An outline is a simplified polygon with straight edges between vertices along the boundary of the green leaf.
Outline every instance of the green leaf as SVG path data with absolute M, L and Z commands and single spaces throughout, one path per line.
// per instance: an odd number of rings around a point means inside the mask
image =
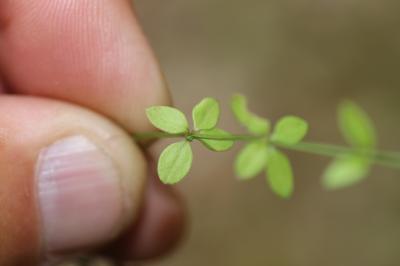
M 239 123 L 244 124 L 242 125 L 246 126 L 246 123 L 249 116 L 249 112 L 247 106 L 247 102 L 246 97 L 240 94 L 236 94 L 232 96 L 231 103 L 231 109 Z
M 308 131 L 308 123 L 304 119 L 294 116 L 285 116 L 278 121 L 271 139 L 276 142 L 287 145 L 292 145 L 296 144 L 304 138 Z
M 344 101 L 339 105 L 338 114 L 338 120 L 339 126 L 344 137 L 348 143 L 358 148 L 373 149 L 376 145 L 376 134 L 374 126 L 371 120 L 365 111 L 359 106 L 355 103 L 350 101 Z
M 248 131 L 254 134 L 259 135 L 268 134 L 270 127 L 270 122 L 266 119 L 262 118 L 248 110 L 246 98 L 242 95 L 238 94 L 234 94 L 232 98 L 231 103 L 231 109 L 235 117 L 239 123 L 246 127 Z
M 282 153 L 274 149 L 269 149 L 269 157 L 267 171 L 267 180 L 272 190 L 278 195 L 284 198 L 288 198 L 292 195 L 294 187 L 293 178 L 293 174 L 291 165 L 289 159 Z
M 268 134 L 270 127 L 270 123 L 269 121 L 254 114 L 250 114 L 246 123 L 247 130 L 252 133 L 258 135 Z
M 187 175 L 191 167 L 193 158 L 192 150 L 189 142 L 185 141 L 181 141 L 170 145 L 161 153 L 158 163 L 158 174 L 162 182 L 166 184 L 174 184 L 178 182 Z
M 219 140 L 207 139 L 201 138 L 203 139 L 199 139 L 208 149 L 219 152 L 228 150 L 234 145 L 234 141 L 230 140 Z M 215 128 L 214 129 L 206 130 L 201 130 L 199 133 L 202 135 L 206 135 L 212 137 L 220 138 L 229 137 L 231 136 L 231 134 L 221 129 Z
M 202 101 L 193 108 L 192 115 L 195 129 L 198 130 L 206 130 L 214 128 L 217 124 L 220 115 L 220 111 L 219 104 L 214 98 L 204 98 Z
M 261 172 L 265 167 L 267 163 L 268 156 L 266 143 L 262 141 L 253 141 L 245 146 L 238 155 L 235 161 L 235 170 L 236 174 L 240 179 L 245 180 L 249 179 L 255 176 Z
M 184 133 L 188 131 L 188 123 L 184 114 L 178 109 L 167 106 L 155 106 L 146 109 L 146 113 L 148 118 L 153 125 L 157 128 L 168 133 L 175 134 Z
M 368 159 L 355 155 L 345 155 L 337 158 L 329 165 L 324 174 L 322 182 L 324 187 L 328 189 L 337 189 L 347 187 L 359 182 L 365 178 L 368 175 L 370 167 L 370 163 Z

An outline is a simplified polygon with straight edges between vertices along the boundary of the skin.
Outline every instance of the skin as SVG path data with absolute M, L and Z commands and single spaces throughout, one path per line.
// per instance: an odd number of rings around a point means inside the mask
M 154 173 L 145 169 L 154 169 L 152 160 L 143 153 L 141 148 L 133 143 L 128 133 L 152 130 L 144 114 L 145 108 L 152 105 L 165 105 L 170 103 L 168 92 L 157 62 L 137 22 L 129 0 L 1 0 L 0 5 L 0 205 L 0 266 L 29 265 L 39 265 L 46 254 L 42 241 L 42 233 L 34 187 L 34 169 L 39 151 L 54 141 L 70 134 L 82 134 L 102 146 L 118 164 L 124 175 L 125 193 L 133 197 L 133 191 L 140 191 L 142 196 L 134 200 L 141 202 L 127 211 L 120 224 L 116 226 L 113 236 L 90 247 L 86 247 L 84 251 L 107 255 L 118 261 L 131 260 L 154 257 L 169 250 L 180 237 L 184 223 L 183 205 L 175 191 L 159 183 Z M 122 145 L 117 147 L 101 136 L 105 132 Z M 84 123 L 76 123 L 80 118 Z

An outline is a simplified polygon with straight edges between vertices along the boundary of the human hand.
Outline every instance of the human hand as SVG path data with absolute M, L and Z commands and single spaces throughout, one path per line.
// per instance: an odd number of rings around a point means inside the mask
M 182 205 L 174 192 L 158 183 L 154 177 L 145 186 L 146 168 L 148 161 L 126 132 L 135 132 L 152 130 L 144 114 L 145 107 L 152 105 L 169 104 L 169 97 L 157 63 L 137 23 L 129 0 L 1 0 L 0 6 L 0 85 L 2 92 L 0 99 L 0 266 L 39 265 L 44 259 L 73 254 L 77 252 L 100 252 L 104 250 L 117 259 L 131 259 L 151 257 L 168 250 L 179 236 L 183 225 Z

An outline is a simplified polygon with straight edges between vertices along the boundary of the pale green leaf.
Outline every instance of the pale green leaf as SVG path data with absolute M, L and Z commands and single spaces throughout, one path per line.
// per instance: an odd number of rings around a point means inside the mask
M 219 119 L 220 113 L 220 109 L 218 101 L 213 98 L 204 98 L 202 101 L 193 108 L 192 115 L 195 129 L 198 130 L 206 130 L 214 128 L 216 126 Z
M 257 135 L 268 134 L 270 127 L 270 123 L 268 120 L 261 117 L 253 113 L 248 110 L 246 98 L 242 95 L 238 94 L 234 94 L 232 98 L 231 103 L 231 108 L 234 115 L 238 122 L 244 126 L 250 132 Z
M 178 109 L 167 106 L 155 106 L 146 109 L 146 113 L 148 118 L 153 125 L 157 128 L 168 133 L 175 134 L 184 133 L 188 131 L 188 123 L 186 118 L 184 114 Z
M 240 123 L 246 126 L 245 123 L 249 116 L 249 112 L 247 108 L 247 102 L 246 97 L 240 94 L 236 94 L 232 96 L 231 103 L 231 107 L 232 111 L 239 123 Z
M 368 175 L 370 167 L 370 163 L 368 159 L 355 155 L 345 155 L 336 159 L 329 165 L 324 174 L 322 182 L 325 188 L 332 189 L 337 189 L 350 186 L 361 181 Z
M 286 155 L 274 149 L 269 149 L 269 157 L 267 171 L 267 180 L 272 190 L 278 195 L 284 198 L 288 198 L 292 195 L 294 187 L 293 174 L 291 165 L 289 160 Z
M 338 114 L 338 120 L 339 126 L 344 137 L 348 143 L 358 148 L 371 149 L 375 147 L 376 143 L 376 134 L 374 126 L 371 120 L 364 110 L 359 106 L 355 103 L 350 101 L 344 101 L 339 105 Z
M 250 114 L 246 123 L 245 122 L 248 131 L 254 134 L 259 135 L 263 135 L 268 133 L 270 128 L 270 122 L 267 120 L 254 114 Z
M 292 145 L 296 144 L 304 138 L 308 131 L 308 126 L 307 122 L 303 119 L 295 116 L 285 116 L 278 121 L 271 138 L 274 141 L 286 145 Z
M 208 148 L 213 151 L 219 151 L 217 152 L 225 151 L 229 150 L 234 144 L 234 141 L 230 140 L 220 140 L 214 139 L 200 138 L 199 140 Z M 201 130 L 198 134 L 203 135 L 208 137 L 223 138 L 229 137 L 233 136 L 229 133 L 223 130 L 218 128 L 213 128 L 215 129 L 205 130 Z
M 267 163 L 268 156 L 267 151 L 267 146 L 265 142 L 261 141 L 255 141 L 246 145 L 241 151 L 238 155 L 235 161 L 235 170 L 236 174 L 240 179 L 245 180 L 249 179 L 255 176 L 261 172 L 265 167 Z
M 161 153 L 158 163 L 158 174 L 161 181 L 166 184 L 174 184 L 178 182 L 187 175 L 191 167 L 193 158 L 192 150 L 189 142 L 185 141 L 181 141 L 170 145 Z

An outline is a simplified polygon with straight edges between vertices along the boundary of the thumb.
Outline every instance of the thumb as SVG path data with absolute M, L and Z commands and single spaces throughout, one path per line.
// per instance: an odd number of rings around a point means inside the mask
M 63 255 L 72 252 L 89 250 L 113 239 L 129 224 L 136 215 L 143 189 L 145 173 L 145 160 L 138 148 L 134 145 L 129 136 L 109 121 L 85 109 L 55 101 L 28 97 L 0 96 L 0 208 L 1 212 L 0 227 L 0 265 L 34 265 L 44 257 Z

